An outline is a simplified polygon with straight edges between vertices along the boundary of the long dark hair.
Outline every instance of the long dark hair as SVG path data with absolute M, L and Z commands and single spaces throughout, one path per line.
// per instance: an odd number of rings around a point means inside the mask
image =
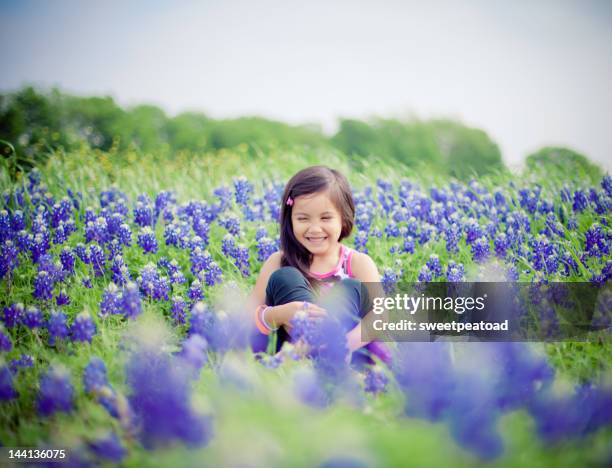
M 351 190 L 348 182 L 344 175 L 337 171 L 324 166 L 313 166 L 304 169 L 295 174 L 286 185 L 282 199 L 280 222 L 280 238 L 282 253 L 281 266 L 291 266 L 296 268 L 313 284 L 317 283 L 310 275 L 309 271 L 312 260 L 312 255 L 296 238 L 293 231 L 291 216 L 292 212 L 292 205 L 287 205 L 288 197 L 294 198 L 304 195 L 308 195 L 320 192 L 327 192 L 332 202 L 341 215 L 342 227 L 339 241 L 349 236 L 353 228 L 355 213 L 355 209 Z

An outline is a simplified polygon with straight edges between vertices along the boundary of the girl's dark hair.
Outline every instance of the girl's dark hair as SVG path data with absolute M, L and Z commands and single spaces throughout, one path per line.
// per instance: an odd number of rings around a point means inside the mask
M 314 278 L 310 277 L 309 271 L 313 255 L 296 239 L 293 230 L 291 217 L 293 205 L 286 205 L 289 197 L 294 198 L 304 195 L 308 195 L 320 192 L 327 192 L 332 202 L 341 214 L 342 222 L 342 227 L 339 241 L 349 236 L 354 225 L 355 209 L 352 194 L 348 181 L 340 172 L 325 166 L 313 166 L 302 170 L 295 174 L 286 185 L 282 199 L 280 222 L 280 240 L 283 253 L 281 260 L 281 266 L 291 266 L 297 268 L 311 283 L 315 283 Z

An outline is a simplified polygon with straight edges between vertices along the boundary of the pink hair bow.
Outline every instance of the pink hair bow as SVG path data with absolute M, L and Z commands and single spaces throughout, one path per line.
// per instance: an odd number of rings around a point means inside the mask
M 293 206 L 294 202 L 294 200 L 290 197 L 288 197 L 286 203 L 286 205 L 291 206 Z

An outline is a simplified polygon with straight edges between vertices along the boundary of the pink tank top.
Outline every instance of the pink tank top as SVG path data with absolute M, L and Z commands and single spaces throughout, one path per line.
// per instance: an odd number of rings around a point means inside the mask
M 351 261 L 354 250 L 341 244 L 341 250 L 339 262 L 334 269 L 326 273 L 322 274 L 311 272 L 310 273 L 313 277 L 321 281 L 325 286 L 330 287 L 337 281 L 347 278 L 354 278 L 351 268 Z

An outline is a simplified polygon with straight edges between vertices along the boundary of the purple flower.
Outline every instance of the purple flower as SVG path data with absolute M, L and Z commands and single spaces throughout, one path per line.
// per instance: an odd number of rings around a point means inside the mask
M 120 301 L 123 312 L 128 319 L 134 319 L 141 314 L 142 310 L 141 297 L 139 289 L 137 284 L 133 282 L 129 282 L 123 289 Z
M 479 263 L 485 262 L 489 255 L 489 240 L 485 237 L 481 237 L 473 242 L 471 247 L 472 255 L 475 261 Z
M 375 366 L 367 369 L 364 380 L 365 388 L 364 387 L 365 392 L 375 394 L 386 392 L 386 388 L 389 381 L 388 377 L 385 374 L 378 366 Z
M 168 300 L 168 295 L 170 291 L 170 285 L 167 277 L 162 277 L 156 267 L 153 263 L 148 263 L 141 271 L 141 275 L 138 280 L 139 288 L 146 297 L 150 297 L 156 300 L 162 300 L 160 299 Z
M 203 250 L 199 247 L 194 248 L 190 253 L 191 265 L 191 272 L 195 275 L 204 270 L 209 269 L 212 262 L 213 262 L 212 257 L 207 251 Z
M 74 270 L 76 261 L 75 255 L 74 254 L 69 247 L 65 247 L 60 254 L 60 259 L 62 266 L 63 271 L 69 274 L 74 274 Z
M 156 253 L 158 250 L 158 246 L 155 234 L 150 227 L 146 226 L 140 232 L 138 236 L 138 244 L 143 250 L 145 254 L 152 253 Z
M 429 269 L 435 278 L 436 277 L 442 276 L 442 266 L 439 259 L 438 255 L 434 254 L 431 254 L 428 261 L 427 260 L 426 265 Z
M 85 288 L 90 289 L 94 288 L 90 277 L 86 276 L 82 279 L 82 284 Z
M 84 311 L 77 315 L 72 325 L 71 330 L 72 340 L 76 342 L 87 342 L 91 343 L 93 337 L 96 333 L 96 325 L 89 314 Z
M 53 288 L 54 284 L 52 278 L 47 271 L 40 271 L 37 275 L 34 282 L 34 289 L 33 296 L 37 299 L 44 301 L 52 299 L 53 295 Z
M 49 344 L 54 346 L 56 338 L 63 339 L 67 338 L 69 334 L 69 330 L 67 324 L 67 317 L 63 312 L 59 311 L 52 311 L 48 320 L 47 325 L 47 329 L 49 333 Z
M 456 264 L 454 261 L 450 260 L 447 267 L 447 274 L 446 272 L 448 282 L 454 283 L 456 282 L 460 282 L 464 281 L 464 272 L 465 274 L 463 263 Z
M 178 296 L 173 296 L 172 299 L 171 315 L 174 320 L 176 324 L 184 324 L 185 322 L 187 303 L 182 297 Z
M 0 324 L 0 352 L 8 352 L 12 350 L 12 343 L 10 338 L 6 333 L 6 332 L 2 326 Z
M 41 377 L 40 384 L 40 390 L 37 399 L 37 407 L 39 415 L 44 416 L 49 416 L 59 411 L 68 412 L 72 410 L 73 406 L 74 391 L 70 379 L 70 374 L 65 368 L 57 366 L 51 368 Z
M 150 205 L 150 201 L 147 196 L 143 194 L 138 198 L 143 197 L 142 201 L 138 201 L 134 209 L 134 221 L 137 225 L 142 227 L 154 225 L 153 214 L 152 209 Z
M 205 272 L 204 276 L 205 282 L 207 286 L 213 286 L 222 282 L 222 271 L 220 267 L 213 261 L 210 265 L 208 270 Z
M 572 208 L 574 212 L 581 212 L 585 210 L 588 206 L 588 201 L 587 197 L 583 191 L 579 190 L 577 190 L 574 194 L 574 196 Z
M 368 233 L 364 231 L 358 231 L 356 235 L 355 236 L 355 249 L 359 251 L 364 253 L 368 253 L 367 245 L 368 239 Z
M 13 375 L 17 374 L 20 368 L 32 368 L 34 365 L 34 360 L 32 356 L 27 354 L 23 354 L 17 359 L 13 359 L 10 364 L 10 368 Z
M 124 286 L 127 282 L 131 280 L 131 276 L 127 267 L 121 255 L 114 256 L 113 262 L 111 266 L 112 278 L 114 283 L 120 286 Z
M 0 401 L 5 401 L 13 399 L 17 397 L 18 395 L 13 385 L 13 375 L 10 370 L 6 365 L 0 364 Z
M 139 432 L 138 435 L 145 449 L 154 449 L 178 440 L 195 447 L 204 446 L 211 437 L 211 420 L 195 413 L 190 404 L 191 398 L 191 382 L 189 373 L 173 359 L 152 349 L 144 349 L 133 353 L 126 367 L 126 379 L 131 390 L 129 402 L 134 414 Z
M 131 240 L 132 232 L 128 224 L 124 223 L 122 223 L 119 227 L 117 237 L 121 244 L 125 246 L 131 246 Z
M 56 297 L 56 305 L 59 306 L 69 305 L 70 303 L 70 298 L 63 289 Z
M 98 457 L 113 463 L 119 463 L 124 459 L 127 454 L 127 450 L 121 443 L 119 438 L 115 432 L 110 432 L 105 438 L 101 438 L 93 441 L 88 442 L 88 446 L 91 452 Z
M 103 293 L 102 298 L 100 304 L 100 308 L 99 317 L 106 317 L 110 315 L 116 315 L 121 313 L 121 294 L 119 290 L 115 284 L 111 282 Z
M 13 303 L 3 309 L 3 319 L 4 325 L 8 328 L 12 328 L 22 323 L 24 315 L 24 307 L 22 303 Z
M 204 364 L 206 363 L 208 358 L 206 353 L 208 346 L 206 340 L 199 334 L 192 334 L 184 341 L 182 349 L 179 355 L 183 360 L 186 363 L 194 369 L 194 370 L 199 371 Z
M 236 178 L 233 180 L 235 191 L 235 199 L 237 204 L 244 206 L 248 205 L 249 198 L 253 190 L 253 185 L 243 176 Z
M 396 284 L 398 280 L 398 275 L 390 268 L 385 268 L 383 272 L 383 277 L 382 275 L 381 281 L 385 294 L 389 294 L 395 291 Z
M 40 328 L 44 326 L 44 317 L 42 312 L 34 306 L 29 306 L 25 311 L 24 315 L 23 324 L 30 329 Z
M 105 255 L 103 250 L 100 246 L 96 244 L 91 244 L 89 250 L 89 256 L 90 262 L 93 268 L 94 274 L 96 277 L 103 276 L 105 271 L 106 262 Z
M 316 373 L 309 369 L 304 369 L 296 372 L 293 376 L 293 384 L 294 392 L 300 401 L 305 404 L 317 408 L 324 408 L 329 404 L 330 400 L 325 390 L 324 383 L 319 380 L 319 377 Z
M 419 270 L 418 277 L 418 281 L 421 282 L 431 282 L 433 278 L 432 274 L 427 265 L 425 265 Z
M 0 253 L 0 278 L 11 275 L 13 270 L 17 267 L 19 263 L 18 258 L 18 252 L 17 248 L 14 243 L 10 240 L 6 240 L 2 246 Z

